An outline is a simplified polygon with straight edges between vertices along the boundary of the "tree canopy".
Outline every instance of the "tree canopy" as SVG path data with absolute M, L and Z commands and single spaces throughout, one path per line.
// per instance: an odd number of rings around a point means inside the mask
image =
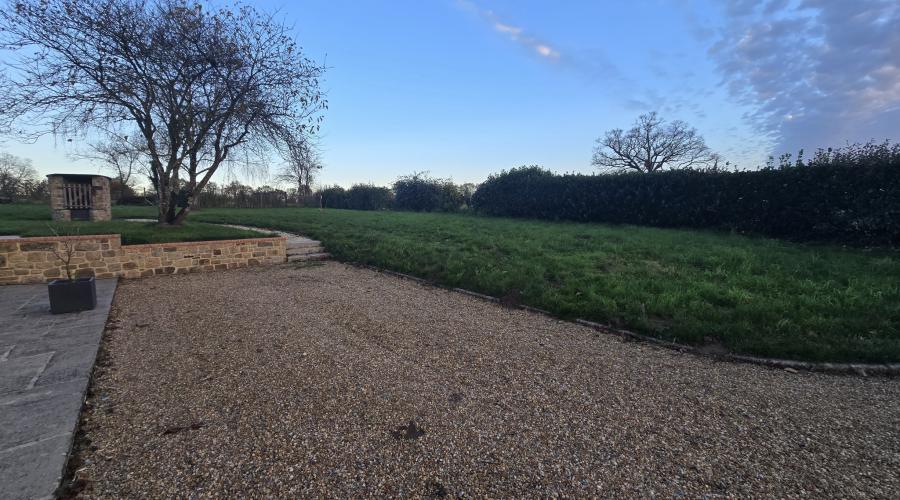
M 649 173 L 668 168 L 710 167 L 718 165 L 719 157 L 709 149 L 696 129 L 679 120 L 666 124 L 655 112 L 640 116 L 630 130 L 614 129 L 606 132 L 605 136 L 597 140 L 597 146 L 594 151 L 592 164 L 607 171 L 632 171 Z
M 275 151 L 283 151 L 317 130 L 327 103 L 319 82 L 325 69 L 304 56 L 286 24 L 250 6 L 212 7 L 206 3 L 181 0 L 14 0 L 0 12 L 0 48 L 16 51 L 17 58 L 7 64 L 6 92 L 0 96 L 1 129 L 29 139 L 48 133 L 71 136 L 95 133 L 128 136 L 127 131 L 138 130 L 130 136 L 135 150 L 146 152 L 150 177 L 159 195 L 159 222 L 180 223 L 190 210 L 193 201 L 219 167 L 228 162 L 263 162 Z

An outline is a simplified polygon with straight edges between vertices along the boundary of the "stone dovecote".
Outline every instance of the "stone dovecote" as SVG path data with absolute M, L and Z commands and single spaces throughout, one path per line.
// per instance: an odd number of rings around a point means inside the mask
M 110 180 L 107 176 L 87 174 L 49 174 L 48 179 L 52 216 L 53 220 L 64 221 L 77 220 L 94 221 L 111 220 L 111 212 Z

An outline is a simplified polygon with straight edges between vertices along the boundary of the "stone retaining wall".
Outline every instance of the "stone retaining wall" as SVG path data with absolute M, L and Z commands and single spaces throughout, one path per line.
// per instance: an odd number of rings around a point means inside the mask
M 165 274 L 174 274 L 231 269 L 250 266 L 281 263 L 286 261 L 286 237 L 273 237 L 229 240 L 131 245 L 122 245 L 120 235 L 85 235 L 73 236 L 0 239 L 0 285 L 11 284 L 38 283 L 66 277 L 65 266 L 54 253 L 65 255 L 67 246 L 72 249 L 71 267 L 74 274 L 80 277 L 93 275 L 99 279 L 116 277 L 135 278 Z

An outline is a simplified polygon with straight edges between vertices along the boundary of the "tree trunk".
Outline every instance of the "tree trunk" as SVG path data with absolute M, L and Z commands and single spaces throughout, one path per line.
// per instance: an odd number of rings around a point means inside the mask
M 170 224 L 175 225 L 181 225 L 191 211 L 199 196 L 208 183 L 216 168 L 211 168 L 209 172 L 198 182 L 195 174 L 197 166 L 196 158 L 191 158 L 191 168 L 190 179 L 185 193 L 184 206 L 176 214 L 175 209 L 177 203 L 172 202 L 172 216 L 170 220 Z M 214 167 L 217 167 L 221 160 L 215 162 Z
M 169 211 L 169 199 L 167 195 L 160 193 L 158 190 L 157 194 L 158 198 L 158 224 L 164 224 L 168 222 L 167 218 Z
M 190 196 L 185 205 L 177 214 L 173 219 L 171 223 L 173 225 L 181 225 L 187 216 L 191 209 L 192 202 L 192 198 Z
M 158 193 L 159 198 L 158 202 L 159 206 L 158 224 L 176 224 L 177 195 L 173 192 L 169 192 L 167 193 Z
M 175 224 L 177 205 L 177 197 L 173 192 L 168 205 L 168 209 L 166 213 L 165 222 L 168 224 Z

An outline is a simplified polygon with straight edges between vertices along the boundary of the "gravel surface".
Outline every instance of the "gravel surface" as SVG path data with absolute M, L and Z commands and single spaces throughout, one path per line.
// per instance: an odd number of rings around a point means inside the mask
M 706 359 L 607 336 L 584 327 L 366 270 L 331 262 L 299 268 L 287 266 L 121 281 L 83 425 L 90 444 L 79 453 L 82 495 L 102 497 L 441 496 L 789 496 L 894 497 L 900 489 L 900 380 L 798 373 Z

